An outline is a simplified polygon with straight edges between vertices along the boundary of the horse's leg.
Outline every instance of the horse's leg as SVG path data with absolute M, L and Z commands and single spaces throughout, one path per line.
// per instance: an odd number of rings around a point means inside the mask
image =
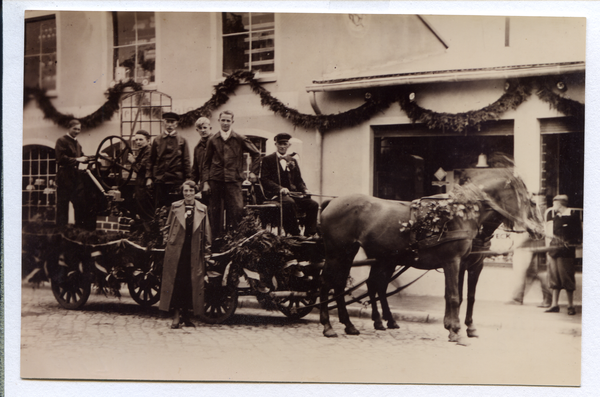
M 478 337 L 477 330 L 473 323 L 473 310 L 475 301 L 475 297 L 476 289 L 479 277 L 481 273 L 483 266 L 483 261 L 484 257 L 481 256 L 471 263 L 467 269 L 468 275 L 467 309 L 466 311 L 465 324 L 467 327 L 467 337 Z
M 372 315 L 371 317 L 374 323 L 374 328 L 377 330 L 386 330 L 386 328 L 383 324 L 380 313 L 379 314 L 377 303 L 377 296 L 379 289 L 378 281 L 385 275 L 382 272 L 383 268 L 380 263 L 372 264 L 369 274 L 366 284 L 367 284 L 369 297 L 371 303 L 372 311 Z
M 327 337 L 338 337 L 330 324 L 328 307 L 327 303 L 329 292 L 333 287 L 338 309 L 339 320 L 346 325 L 346 333 L 351 334 L 357 334 L 359 333 L 350 322 L 345 303 L 345 298 L 344 293 L 352 262 L 354 257 L 358 251 L 360 245 L 356 244 L 351 247 L 347 247 L 343 249 L 338 248 L 334 250 L 333 248 L 328 248 L 326 263 L 321 276 L 320 305 L 320 322 L 324 327 L 323 334 Z M 338 255 L 332 255 L 332 251 L 338 251 Z
M 449 332 L 449 341 L 464 345 L 466 342 L 459 336 L 460 326 L 459 312 L 460 306 L 459 282 L 460 264 L 460 257 L 454 257 L 446 266 L 444 269 L 445 281 L 445 293 L 446 309 L 444 319 L 444 326 Z
M 378 293 L 382 308 L 383 315 L 383 319 L 387 321 L 388 328 L 392 329 L 396 329 L 400 328 L 393 316 L 391 312 L 387 298 L 387 288 L 390 282 L 391 277 L 395 269 L 395 262 L 386 262 L 381 264 L 384 271 L 383 277 L 379 281 L 378 289 L 377 293 Z

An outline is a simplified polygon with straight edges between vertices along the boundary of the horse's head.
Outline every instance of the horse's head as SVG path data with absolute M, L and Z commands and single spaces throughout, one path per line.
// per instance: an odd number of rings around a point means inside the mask
M 523 180 L 516 174 L 514 168 L 490 168 L 465 170 L 461 178 L 465 182 L 463 186 L 479 196 L 489 207 L 501 215 L 505 224 L 509 227 L 517 226 L 526 230 L 533 236 L 543 234 L 543 229 L 540 211 L 532 200 Z

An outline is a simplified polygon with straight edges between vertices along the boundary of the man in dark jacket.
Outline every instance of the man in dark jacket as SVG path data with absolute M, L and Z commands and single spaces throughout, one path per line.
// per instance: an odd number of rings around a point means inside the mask
M 200 117 L 195 124 L 196 130 L 200 136 L 200 140 L 194 149 L 193 156 L 192 175 L 192 179 L 200 188 L 203 185 L 202 170 L 206 149 L 208 139 L 211 135 L 211 129 L 210 120 L 205 117 Z M 206 205 L 209 203 L 207 197 L 202 197 L 201 202 Z
M 185 180 L 191 179 L 190 164 L 190 157 L 188 143 L 184 138 L 178 135 L 176 130 L 180 116 L 171 112 L 163 113 L 163 126 L 164 132 L 155 138 L 152 144 L 150 154 L 150 161 L 152 173 L 152 178 L 147 181 L 147 186 L 150 187 L 154 186 L 155 206 L 159 208 L 163 206 L 169 206 L 174 201 L 181 198 L 180 187 Z
M 136 175 L 134 195 L 137 213 L 141 220 L 148 222 L 154 219 L 154 200 L 146 184 L 149 178 L 151 181 L 150 150 L 150 134 L 144 130 L 138 130 L 133 137 L 133 141 L 135 145 L 135 156 L 130 153 L 128 160 L 132 164 L 132 168 Z
M 281 133 L 275 136 L 276 152 L 267 156 L 262 160 L 260 180 L 268 200 L 276 197 L 277 202 L 281 200 L 283 216 L 283 226 L 286 232 L 292 235 L 300 235 L 297 217 L 298 208 L 305 211 L 306 215 L 304 236 L 308 237 L 313 236 L 316 232 L 318 209 L 318 203 L 311 199 L 306 186 L 302 178 L 299 166 L 294 158 L 286 153 L 290 146 L 291 134 Z
M 68 224 L 69 201 L 73 204 L 75 219 L 75 226 L 80 227 L 87 228 L 85 203 L 84 200 L 84 188 L 82 172 L 78 170 L 79 164 L 89 161 L 83 154 L 81 145 L 77 141 L 77 137 L 81 131 L 81 124 L 79 120 L 74 119 L 69 122 L 67 134 L 58 139 L 55 146 L 56 158 L 58 166 L 57 177 L 57 225 L 59 228 Z M 95 226 L 95 218 L 92 225 Z
M 234 121 L 234 114 L 229 111 L 224 111 L 219 115 L 220 131 L 209 138 L 207 142 L 205 156 L 202 171 L 202 178 L 204 185 L 202 191 L 203 195 L 209 195 L 209 218 L 212 229 L 212 234 L 215 238 L 222 235 L 224 221 L 223 216 L 226 209 L 227 229 L 234 230 L 238 225 L 243 215 L 243 198 L 242 189 L 243 173 L 245 169 L 245 160 L 244 153 L 248 153 L 252 161 L 249 178 L 254 180 L 259 169 L 260 152 L 246 137 L 233 131 L 231 127 Z

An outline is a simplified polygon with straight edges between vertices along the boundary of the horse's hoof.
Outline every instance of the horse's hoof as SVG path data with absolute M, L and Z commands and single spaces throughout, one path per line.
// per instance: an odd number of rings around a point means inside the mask
M 386 328 L 381 321 L 375 321 L 374 324 L 374 328 L 377 330 L 386 330 Z
M 349 335 L 358 335 L 361 333 L 352 325 L 345 327 L 345 333 Z
M 391 329 L 398 329 L 400 328 L 396 321 L 394 320 L 389 320 L 387 323 L 388 328 Z
M 459 340 L 459 335 L 456 333 L 451 331 L 449 335 L 449 342 L 458 342 Z
M 325 337 L 332 338 L 338 337 L 337 333 L 332 329 L 331 328 L 327 330 L 325 330 L 324 329 L 323 334 Z
M 476 329 L 467 329 L 467 336 L 470 338 L 478 338 L 479 336 Z

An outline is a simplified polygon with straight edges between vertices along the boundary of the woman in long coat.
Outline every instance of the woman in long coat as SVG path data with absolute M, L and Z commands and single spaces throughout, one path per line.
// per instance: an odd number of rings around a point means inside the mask
M 175 329 L 184 326 L 194 326 L 189 317 L 189 310 L 193 309 L 194 315 L 201 315 L 204 306 L 203 277 L 205 267 L 204 256 L 206 247 L 211 241 L 211 236 L 206 206 L 195 200 L 196 184 L 192 181 L 187 181 L 182 184 L 183 200 L 177 201 L 172 204 L 167 223 L 169 230 L 164 259 L 159 309 L 164 311 L 175 310 L 171 328 Z

